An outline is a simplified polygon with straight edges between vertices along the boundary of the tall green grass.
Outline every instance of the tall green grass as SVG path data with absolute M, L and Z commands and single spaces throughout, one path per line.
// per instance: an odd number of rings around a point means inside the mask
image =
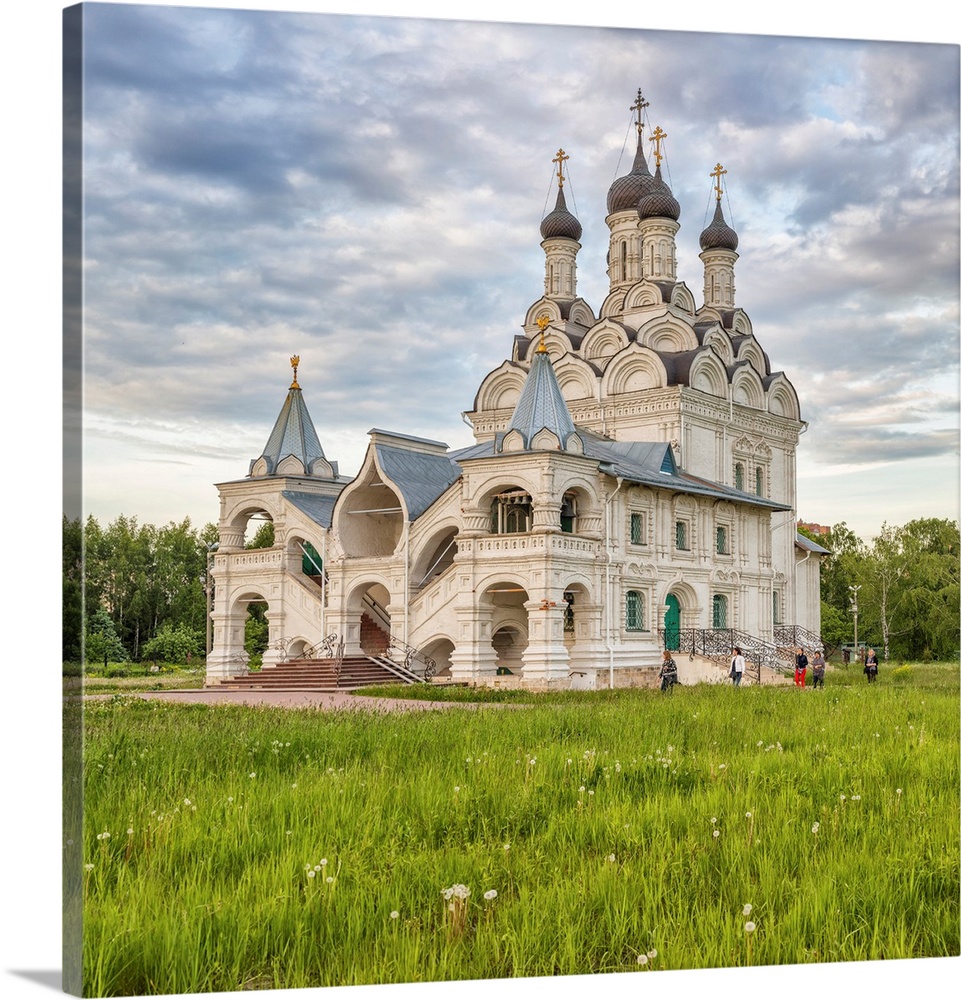
M 393 714 L 187 706 L 125 698 L 86 704 L 84 771 L 84 994 L 92 996 L 191 992 L 958 955 L 959 947 L 959 707 L 957 673 L 941 670 L 939 683 L 832 686 L 823 691 L 766 688 L 681 688 L 669 696 L 644 690 L 540 701 L 534 705 Z M 466 901 L 441 894 L 457 884 L 469 887 Z

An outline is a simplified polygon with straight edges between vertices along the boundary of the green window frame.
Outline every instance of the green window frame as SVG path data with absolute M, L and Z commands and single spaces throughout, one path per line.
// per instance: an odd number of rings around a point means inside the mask
M 745 472 L 743 463 L 737 462 L 734 467 L 734 484 L 736 489 L 743 491 L 744 489 L 744 472 Z
M 643 601 L 640 592 L 635 590 L 631 590 L 626 593 L 625 606 L 625 628 L 629 631 L 644 631 Z
M 715 594 L 712 599 L 712 627 L 715 629 L 725 629 L 728 627 L 727 622 L 727 613 L 728 607 L 727 596 L 720 594 Z
M 687 522 L 682 520 L 675 521 L 675 546 L 677 550 L 689 551 L 688 527 Z
M 716 552 L 719 554 L 729 554 L 727 530 L 726 526 L 719 524 L 716 528 Z
M 633 545 L 640 545 L 644 544 L 644 515 L 639 512 L 630 512 L 630 543 Z

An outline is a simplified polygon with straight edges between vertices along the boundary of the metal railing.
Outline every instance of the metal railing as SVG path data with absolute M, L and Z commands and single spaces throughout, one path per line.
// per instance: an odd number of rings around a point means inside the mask
M 689 653 L 690 657 L 703 656 L 719 664 L 729 664 L 732 649 L 736 646 L 740 648 L 745 658 L 745 676 L 759 684 L 761 680 L 761 668 L 766 667 L 781 672 L 787 672 L 788 666 L 783 661 L 784 655 L 775 644 L 733 628 L 713 629 L 658 629 L 658 635 L 665 649 Z

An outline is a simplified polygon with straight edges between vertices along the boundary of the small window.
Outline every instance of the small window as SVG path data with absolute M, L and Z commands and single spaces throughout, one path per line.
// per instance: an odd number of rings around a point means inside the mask
M 677 521 L 675 524 L 675 545 L 678 550 L 689 550 L 687 523 L 683 521 Z
M 574 596 L 573 592 L 564 592 L 564 598 L 566 605 L 564 615 L 563 631 L 566 633 L 574 633 L 575 629 L 574 612 Z
M 576 519 L 577 513 L 576 498 L 573 493 L 568 493 L 563 496 L 560 514 L 560 523 L 561 531 L 567 533 L 574 533 L 576 530 Z
M 773 624 L 777 625 L 781 623 L 781 596 L 779 591 L 773 591 Z
M 637 512 L 631 512 L 630 517 L 630 543 L 633 545 L 640 545 L 644 544 L 644 514 Z
M 718 629 L 723 629 L 727 628 L 727 598 L 723 595 L 714 595 L 712 601 L 712 614 L 713 628 Z
M 764 479 L 763 470 L 760 468 L 755 468 L 755 494 L 759 496 L 764 496 Z
M 625 615 L 625 626 L 628 631 L 640 631 L 644 629 L 643 612 L 643 607 L 640 593 L 632 590 L 627 592 L 626 596 Z
M 719 554 L 728 554 L 728 543 L 727 530 L 726 526 L 716 526 L 716 552 Z
M 734 484 L 736 489 L 744 491 L 744 472 L 745 472 L 743 463 L 739 462 L 735 464 L 734 471 Z

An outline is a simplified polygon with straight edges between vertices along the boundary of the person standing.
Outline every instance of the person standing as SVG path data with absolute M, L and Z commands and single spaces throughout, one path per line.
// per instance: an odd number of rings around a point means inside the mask
M 801 688 L 805 688 L 806 673 L 808 665 L 808 659 L 804 651 L 803 647 L 798 647 L 796 656 L 795 681 L 795 685 Z
M 821 687 L 823 690 L 826 664 L 822 651 L 819 649 L 814 652 L 813 660 L 811 661 L 813 682 L 813 688 Z
M 739 686 L 743 677 L 745 666 L 745 660 L 740 647 L 735 646 L 733 649 L 733 654 L 730 673 L 734 686 Z
M 674 685 L 678 683 L 677 674 L 677 665 L 667 649 L 662 652 L 662 663 L 660 671 L 661 687 L 661 691 L 672 691 Z
M 878 673 L 878 658 L 874 648 L 869 648 L 864 661 L 864 672 L 869 683 L 875 681 Z

